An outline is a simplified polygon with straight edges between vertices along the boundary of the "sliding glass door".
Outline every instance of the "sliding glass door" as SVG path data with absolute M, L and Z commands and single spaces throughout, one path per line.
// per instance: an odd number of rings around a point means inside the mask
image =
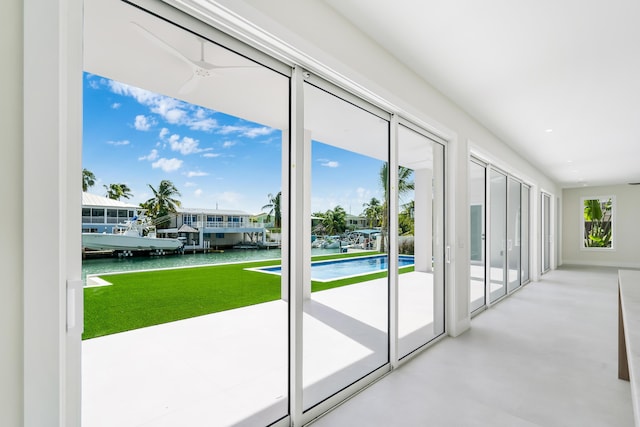
M 507 225 L 507 176 L 494 169 L 490 169 L 490 247 L 489 270 L 489 298 L 490 302 L 494 302 L 505 295 L 507 290 L 506 285 L 506 277 Z
M 486 188 L 486 166 L 480 164 L 470 159 L 469 168 L 470 240 L 470 311 L 473 312 L 486 305 L 485 294 L 485 248 Z
M 486 292 L 489 296 L 489 303 L 495 302 L 507 294 L 516 290 L 529 279 L 529 188 L 514 177 L 508 175 L 492 167 L 486 168 L 477 162 L 470 161 L 470 233 L 471 237 L 470 258 L 471 267 L 470 286 L 470 311 L 476 310 L 484 305 L 484 295 L 480 291 L 480 282 L 484 277 L 483 242 L 482 215 L 486 211 L 489 223 L 487 272 L 486 277 Z M 484 179 L 488 179 L 489 200 L 488 209 L 483 209 L 484 188 L 481 184 Z M 486 173 L 488 169 L 488 177 L 484 178 Z
M 389 121 L 309 83 L 304 83 L 305 138 L 311 149 L 309 162 L 311 183 L 310 202 L 314 224 L 306 240 L 314 247 L 314 257 L 310 267 L 310 283 L 305 283 L 304 300 L 303 331 L 303 411 L 310 408 L 389 362 L 389 279 L 388 193 L 389 189 Z M 367 229 L 347 225 L 347 216 L 361 213 L 368 206 L 378 206 L 377 215 L 371 212 Z M 357 262 L 352 259 L 335 260 L 336 257 L 356 255 L 360 255 Z M 335 259 L 329 263 L 325 261 L 328 256 Z
M 541 266 L 542 266 L 541 272 L 544 273 L 550 270 L 551 266 L 551 195 L 542 192 L 541 197 L 541 220 L 542 224 L 541 228 L 542 232 L 541 256 L 542 260 Z
M 407 126 L 400 125 L 398 132 L 398 152 L 399 162 L 397 184 L 398 228 L 398 354 L 400 359 L 444 332 L 444 192 L 444 146 Z
M 521 183 L 510 177 L 508 181 L 507 218 L 507 259 L 508 273 L 507 292 L 510 292 L 518 288 L 521 284 L 521 269 L 520 271 L 521 260 Z
M 530 187 L 524 184 L 522 185 L 521 208 L 521 280 L 523 284 L 525 284 L 530 281 L 530 275 L 529 238 L 529 226 L 530 222 L 529 217 L 530 207 L 529 209 Z

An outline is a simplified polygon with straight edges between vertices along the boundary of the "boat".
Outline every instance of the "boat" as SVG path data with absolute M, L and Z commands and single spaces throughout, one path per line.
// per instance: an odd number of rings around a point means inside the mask
M 96 250 L 129 251 L 170 251 L 177 250 L 183 247 L 183 242 L 177 238 L 158 238 L 156 234 L 156 228 L 144 217 L 135 216 L 130 220 L 125 222 L 122 232 L 108 233 L 82 233 L 82 244 L 85 249 Z
M 325 237 L 324 242 L 324 243 L 321 248 L 328 249 L 332 249 L 343 248 L 349 246 L 350 243 L 346 241 L 342 240 L 341 236 L 336 235 L 334 236 L 329 236 Z

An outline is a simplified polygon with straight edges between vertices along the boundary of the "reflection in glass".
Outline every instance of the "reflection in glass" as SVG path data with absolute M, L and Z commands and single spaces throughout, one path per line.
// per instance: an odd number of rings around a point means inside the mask
M 345 252 L 359 252 L 364 256 L 388 252 L 388 184 L 385 170 L 388 160 L 389 122 L 305 82 L 304 89 L 305 115 L 305 143 L 311 147 L 311 187 L 312 235 L 307 237 L 311 245 L 325 251 L 330 256 L 343 256 Z M 304 283 L 303 346 L 303 410 L 307 410 L 388 362 L 388 270 L 374 276 L 366 275 L 325 282 L 314 280 L 310 283 Z M 354 217 L 361 217 L 362 223 L 358 224 Z
M 444 332 L 444 285 L 442 243 L 443 239 L 443 147 L 420 134 L 401 125 L 398 134 L 398 147 L 399 163 L 398 180 L 399 232 L 398 241 L 399 257 L 413 257 L 414 264 L 413 268 L 399 268 L 399 315 L 398 326 L 399 330 L 398 355 L 402 357 Z
M 495 301 L 506 294 L 505 278 L 506 262 L 506 220 L 507 208 L 506 204 L 507 198 L 507 179 L 506 175 L 492 169 L 490 173 L 490 259 L 489 286 L 490 302 Z
M 470 160 L 469 173 L 470 215 L 470 311 L 472 312 L 485 305 L 485 203 L 486 183 L 485 179 L 486 167 Z
M 507 231 L 507 235 L 508 291 L 510 292 L 521 286 L 520 275 L 520 266 L 521 230 L 520 213 L 521 185 L 519 182 L 509 178 L 508 183 L 508 200 Z

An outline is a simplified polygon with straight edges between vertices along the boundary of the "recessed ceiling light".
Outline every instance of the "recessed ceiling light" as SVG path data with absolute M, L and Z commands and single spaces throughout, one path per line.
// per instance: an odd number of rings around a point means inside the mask
M 551 128 L 547 129 L 546 128 L 545 132 L 549 133 L 553 132 L 553 129 L 549 129 Z

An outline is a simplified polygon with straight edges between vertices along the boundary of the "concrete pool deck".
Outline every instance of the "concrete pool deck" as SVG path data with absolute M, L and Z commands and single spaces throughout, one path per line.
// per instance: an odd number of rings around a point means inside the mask
M 265 425 L 287 414 L 288 364 L 288 304 L 280 300 L 83 341 L 83 426 L 132 426 Z M 305 304 L 303 317 L 304 345 L 303 397 L 305 406 L 310 406 L 387 361 L 387 279 L 378 279 L 315 293 Z M 414 272 L 401 275 L 399 332 L 401 353 L 419 345 L 433 335 L 433 287 L 431 274 Z

